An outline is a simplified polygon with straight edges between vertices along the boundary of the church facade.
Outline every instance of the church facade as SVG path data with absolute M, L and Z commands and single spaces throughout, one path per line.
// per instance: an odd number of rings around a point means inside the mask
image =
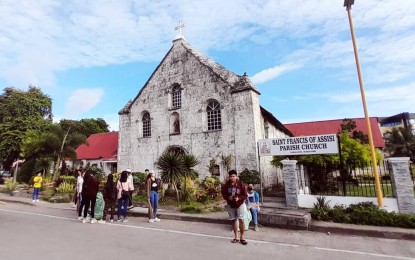
M 187 43 L 181 34 L 173 41 L 173 45 L 145 84 L 134 99 L 128 102 L 119 113 L 118 172 L 126 168 L 142 172 L 146 169 L 154 169 L 158 172 L 154 162 L 166 151 L 173 151 L 192 154 L 198 159 L 199 163 L 195 169 L 201 178 L 212 175 L 208 168 L 214 164 L 214 173 L 222 180 L 227 177 L 227 173 L 222 164 L 222 156 L 231 156 L 233 161 L 229 169 L 236 169 L 238 173 L 245 169 L 254 170 L 260 170 L 264 175 L 264 182 L 265 186 L 275 183 L 277 177 L 277 169 L 271 166 L 270 161 L 273 157 L 258 158 L 257 143 L 259 139 L 292 136 L 291 132 L 286 128 L 270 113 L 260 106 L 259 99 L 260 93 L 246 74 L 241 76 L 235 74 L 199 52 Z

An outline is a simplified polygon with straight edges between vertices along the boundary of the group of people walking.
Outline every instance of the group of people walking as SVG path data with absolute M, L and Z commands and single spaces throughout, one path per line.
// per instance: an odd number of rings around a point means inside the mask
M 78 219 L 85 223 L 106 223 L 108 214 L 110 216 L 109 221 L 113 223 L 115 214 L 115 207 L 117 207 L 117 222 L 128 222 L 127 214 L 129 209 L 134 208 L 132 198 L 134 189 L 133 178 L 131 168 L 121 172 L 120 177 L 115 183 L 113 173 L 108 175 L 104 187 L 100 189 L 98 180 L 96 179 L 95 172 L 88 170 L 85 172 L 78 171 L 78 175 L 76 189 Z M 145 169 L 147 175 L 146 180 L 146 190 L 148 198 L 149 208 L 149 222 L 161 221 L 157 216 L 158 201 L 159 199 L 158 190 L 161 182 L 156 178 L 154 170 Z

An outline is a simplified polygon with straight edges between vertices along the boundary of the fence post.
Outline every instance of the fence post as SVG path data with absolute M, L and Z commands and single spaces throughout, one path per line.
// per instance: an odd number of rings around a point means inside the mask
M 286 203 L 286 207 L 291 208 L 298 208 L 298 178 L 296 170 L 296 166 L 297 162 L 296 160 L 289 160 L 288 159 L 280 161 L 283 165 L 283 176 L 285 188 Z
M 397 199 L 398 208 L 400 213 L 410 214 L 415 213 L 415 201 L 414 196 L 413 185 L 410 174 L 409 165 L 409 157 L 394 157 L 387 159 L 391 166 L 390 174 L 395 198 Z

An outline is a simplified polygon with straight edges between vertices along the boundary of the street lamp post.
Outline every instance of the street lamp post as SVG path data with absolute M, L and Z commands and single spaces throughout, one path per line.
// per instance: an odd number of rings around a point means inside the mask
M 376 189 L 376 193 L 379 207 L 383 207 L 383 198 L 382 191 L 380 183 L 378 171 L 374 145 L 373 143 L 373 139 L 370 122 L 368 112 L 366 101 L 365 93 L 360 64 L 357 45 L 356 41 L 355 36 L 354 28 L 351 13 L 351 7 L 354 3 L 354 0 L 344 0 L 344 6 L 347 10 L 352 39 L 357 70 L 359 83 L 360 87 L 362 102 L 364 110 L 365 116 L 365 120 L 367 127 L 370 149 L 372 164 L 373 171 L 375 180 Z

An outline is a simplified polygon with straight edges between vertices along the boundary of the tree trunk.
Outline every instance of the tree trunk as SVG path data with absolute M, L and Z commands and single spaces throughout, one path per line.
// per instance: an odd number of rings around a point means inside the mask
M 180 197 L 178 189 L 176 183 L 174 183 L 173 186 L 176 192 L 177 200 L 178 203 L 180 203 Z
M 59 157 L 55 166 L 53 178 L 53 181 L 55 181 L 59 178 L 60 174 L 59 168 L 61 161 L 60 163 L 61 159 L 60 157 Z

